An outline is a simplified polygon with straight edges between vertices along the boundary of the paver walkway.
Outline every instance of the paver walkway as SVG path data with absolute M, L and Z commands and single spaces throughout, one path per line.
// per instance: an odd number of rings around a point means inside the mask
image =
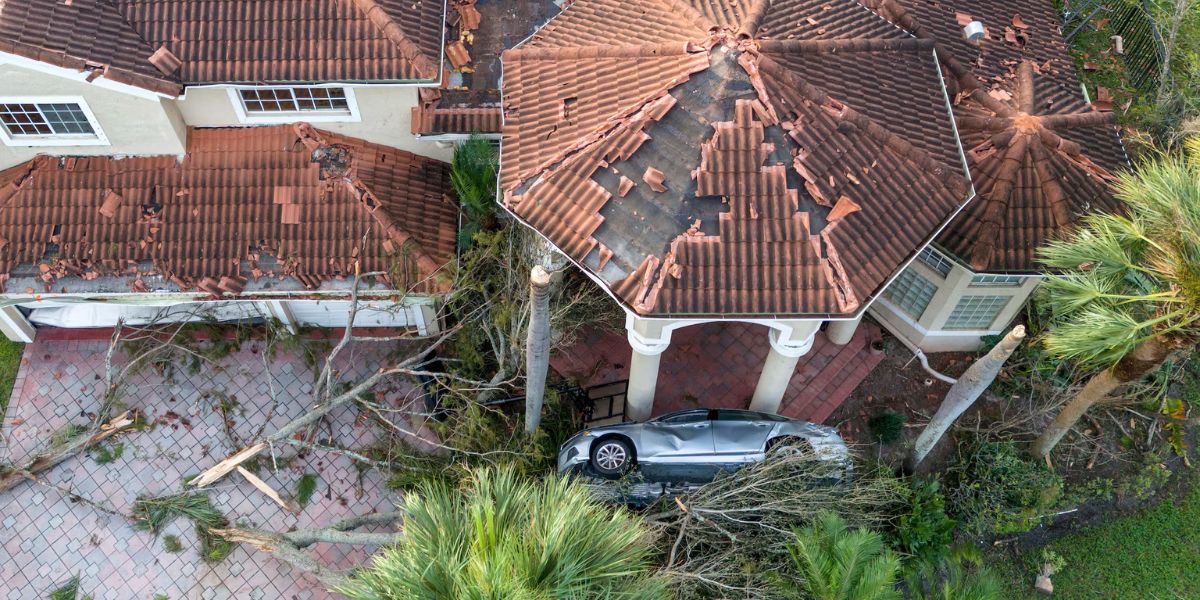
M 655 416 L 681 409 L 697 407 L 747 408 L 751 399 L 769 348 L 766 326 L 735 322 L 715 322 L 681 328 L 672 332 L 672 342 L 661 358 L 653 412 Z M 822 332 L 817 333 L 813 348 L 800 359 L 779 412 L 790 417 L 823 423 L 883 358 L 883 353 L 872 349 L 872 342 L 881 338 L 880 328 L 864 320 L 848 344 L 841 346 L 830 343 Z M 552 357 L 552 364 L 557 372 L 586 386 L 627 379 L 630 348 L 624 334 L 594 330 L 584 334 L 571 346 Z
M 164 538 L 134 530 L 126 520 L 69 499 L 64 492 L 73 493 L 127 515 L 138 496 L 181 492 L 183 477 L 201 472 L 241 444 L 230 435 L 247 440 L 263 427 L 268 433 L 302 413 L 310 401 L 313 372 L 298 355 L 280 352 L 272 359 L 272 381 L 265 375 L 260 345 L 248 341 L 241 350 L 221 362 L 222 368 L 190 374 L 180 365 L 169 378 L 148 370 L 136 375 L 121 401 L 142 410 L 155 427 L 121 436 L 122 458 L 103 466 L 87 455 L 73 458 L 48 473 L 43 484 L 27 483 L 0 498 L 0 597 L 9 600 L 44 599 L 52 589 L 77 574 L 81 580 L 81 592 L 99 600 L 153 600 L 159 593 L 170 599 L 336 599 L 313 579 L 268 556 L 240 547 L 220 563 L 207 563 L 198 556 L 198 544 L 190 522 L 178 518 L 165 533 L 179 537 L 185 549 L 174 554 L 165 549 Z M 71 423 L 87 423 L 87 414 L 98 406 L 107 341 L 39 340 L 26 348 L 9 409 L 0 432 L 0 460 L 18 461 L 37 452 L 49 436 Z M 345 517 L 394 508 L 399 498 L 386 488 L 375 471 L 358 471 L 349 459 L 321 453 L 302 458 L 289 448 L 280 450 L 278 472 L 266 460 L 258 475 L 282 493 L 295 494 L 297 481 L 307 472 L 318 476 L 317 492 L 300 515 L 287 514 L 234 473 L 211 488 L 210 499 L 233 522 L 279 531 L 327 524 Z M 353 408 L 335 413 L 325 434 L 342 447 L 362 447 L 374 436 Z M 319 560 L 342 569 L 361 563 L 371 549 L 319 543 L 311 548 Z M 349 353 L 344 363 L 361 374 L 379 366 L 376 355 Z M 379 397 L 397 407 L 414 392 L 403 385 L 388 390 Z M 231 405 L 228 433 L 216 405 L 222 400 Z

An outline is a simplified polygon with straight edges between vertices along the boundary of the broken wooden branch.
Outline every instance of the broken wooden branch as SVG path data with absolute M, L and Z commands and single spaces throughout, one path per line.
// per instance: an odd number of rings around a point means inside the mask
M 246 528 L 210 529 L 211 533 L 231 542 L 248 544 L 314 576 L 328 589 L 338 588 L 347 581 L 348 573 L 331 568 L 319 562 L 303 549 L 319 542 L 375 546 L 397 544 L 402 537 L 402 533 L 380 532 L 354 532 L 349 530 L 369 525 L 394 524 L 403 519 L 403 513 L 395 511 L 384 513 L 375 513 L 348 518 L 323 528 L 298 530 L 285 533 Z
M 7 491 L 16 486 L 19 482 L 27 480 L 36 480 L 39 474 L 86 450 L 91 447 L 127 429 L 136 423 L 136 418 L 130 411 L 126 411 L 108 422 L 101 425 L 89 434 L 85 432 L 46 452 L 35 457 L 23 465 L 6 471 L 0 470 L 0 492 Z
M 286 511 L 297 515 L 301 509 L 299 505 L 295 502 L 284 499 L 277 491 L 253 473 L 238 465 L 237 471 L 256 488 Z

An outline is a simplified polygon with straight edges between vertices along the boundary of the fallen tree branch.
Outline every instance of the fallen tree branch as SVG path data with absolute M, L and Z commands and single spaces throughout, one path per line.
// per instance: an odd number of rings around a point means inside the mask
M 247 544 L 278 559 L 314 575 L 328 590 L 342 586 L 348 580 L 348 572 L 333 569 L 319 562 L 303 549 L 319 542 L 379 546 L 398 543 L 402 537 L 402 533 L 374 532 L 354 532 L 349 530 L 364 526 L 398 522 L 404 517 L 400 511 L 382 513 L 376 513 L 345 519 L 323 528 L 298 530 L 285 533 L 246 528 L 210 529 L 211 533 L 231 542 Z
M 24 465 L 7 470 L 0 469 L 0 492 L 8 491 L 22 481 L 29 480 L 36 480 L 39 474 L 51 468 L 99 443 L 127 429 L 135 424 L 136 420 L 129 410 L 106 422 L 89 435 L 81 434 L 69 440 L 65 443 L 33 458 Z

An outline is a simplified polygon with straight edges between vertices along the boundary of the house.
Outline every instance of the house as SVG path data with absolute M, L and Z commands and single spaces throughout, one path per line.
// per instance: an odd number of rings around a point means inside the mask
M 449 196 L 449 144 L 423 140 L 412 134 L 411 119 L 424 91 L 442 85 L 447 8 L 444 0 L 256 0 L 252 2 L 3 0 L 0 9 L 0 327 L 11 339 L 30 339 L 31 322 L 70 327 L 104 326 L 159 317 L 194 318 L 197 306 L 219 319 L 276 318 L 290 325 L 346 325 L 350 282 L 356 272 L 383 271 L 364 285 L 363 299 L 373 309 L 361 312 L 355 323 L 437 329 L 435 303 L 448 286 L 443 267 L 453 259 L 458 207 Z
M 903 0 L 635 0 L 577 0 L 521 45 L 504 53 L 501 192 L 505 208 L 560 249 L 625 308 L 631 355 L 627 413 L 636 420 L 651 415 L 659 358 L 677 328 L 728 319 L 765 325 L 770 348 L 750 408 L 775 412 L 796 366 L 821 327 L 832 342 L 845 344 L 866 311 L 902 338 L 928 350 L 975 349 L 983 336 L 1003 330 L 1038 282 L 1032 250 L 1087 211 L 1113 207 L 1104 184 L 1126 161 L 1110 115 L 1093 109 L 1082 95 L 1049 3 L 967 0 L 941 4 Z M 981 20 L 988 34 L 980 41 L 964 41 L 962 26 Z

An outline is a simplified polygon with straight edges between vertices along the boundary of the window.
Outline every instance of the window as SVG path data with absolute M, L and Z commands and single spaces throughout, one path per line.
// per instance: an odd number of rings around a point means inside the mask
M 993 287 L 1018 286 L 1022 284 L 1025 278 L 1024 276 L 1014 275 L 998 275 L 978 274 L 973 276 L 970 285 L 976 287 Z
M 937 289 L 936 285 L 912 269 L 905 269 L 882 294 L 885 298 L 917 320 L 921 317 Z
M 357 106 L 352 92 L 349 88 L 337 87 L 255 87 L 231 89 L 242 122 L 286 122 L 299 119 L 313 121 L 345 121 L 358 119 Z
M 709 420 L 709 410 L 688 410 L 666 415 L 655 420 L 665 423 L 676 424 L 697 423 Z
M 5 143 L 11 145 L 91 145 L 107 143 L 96 121 L 81 98 L 0 98 L 0 132 Z
M 1009 296 L 992 296 L 973 295 L 962 297 L 948 318 L 943 328 L 948 329 L 989 330 L 997 316 L 1013 297 Z
M 939 273 L 944 277 L 948 275 L 951 269 L 952 263 L 939 252 L 928 246 L 926 246 L 918 256 L 919 260 L 927 266 Z

